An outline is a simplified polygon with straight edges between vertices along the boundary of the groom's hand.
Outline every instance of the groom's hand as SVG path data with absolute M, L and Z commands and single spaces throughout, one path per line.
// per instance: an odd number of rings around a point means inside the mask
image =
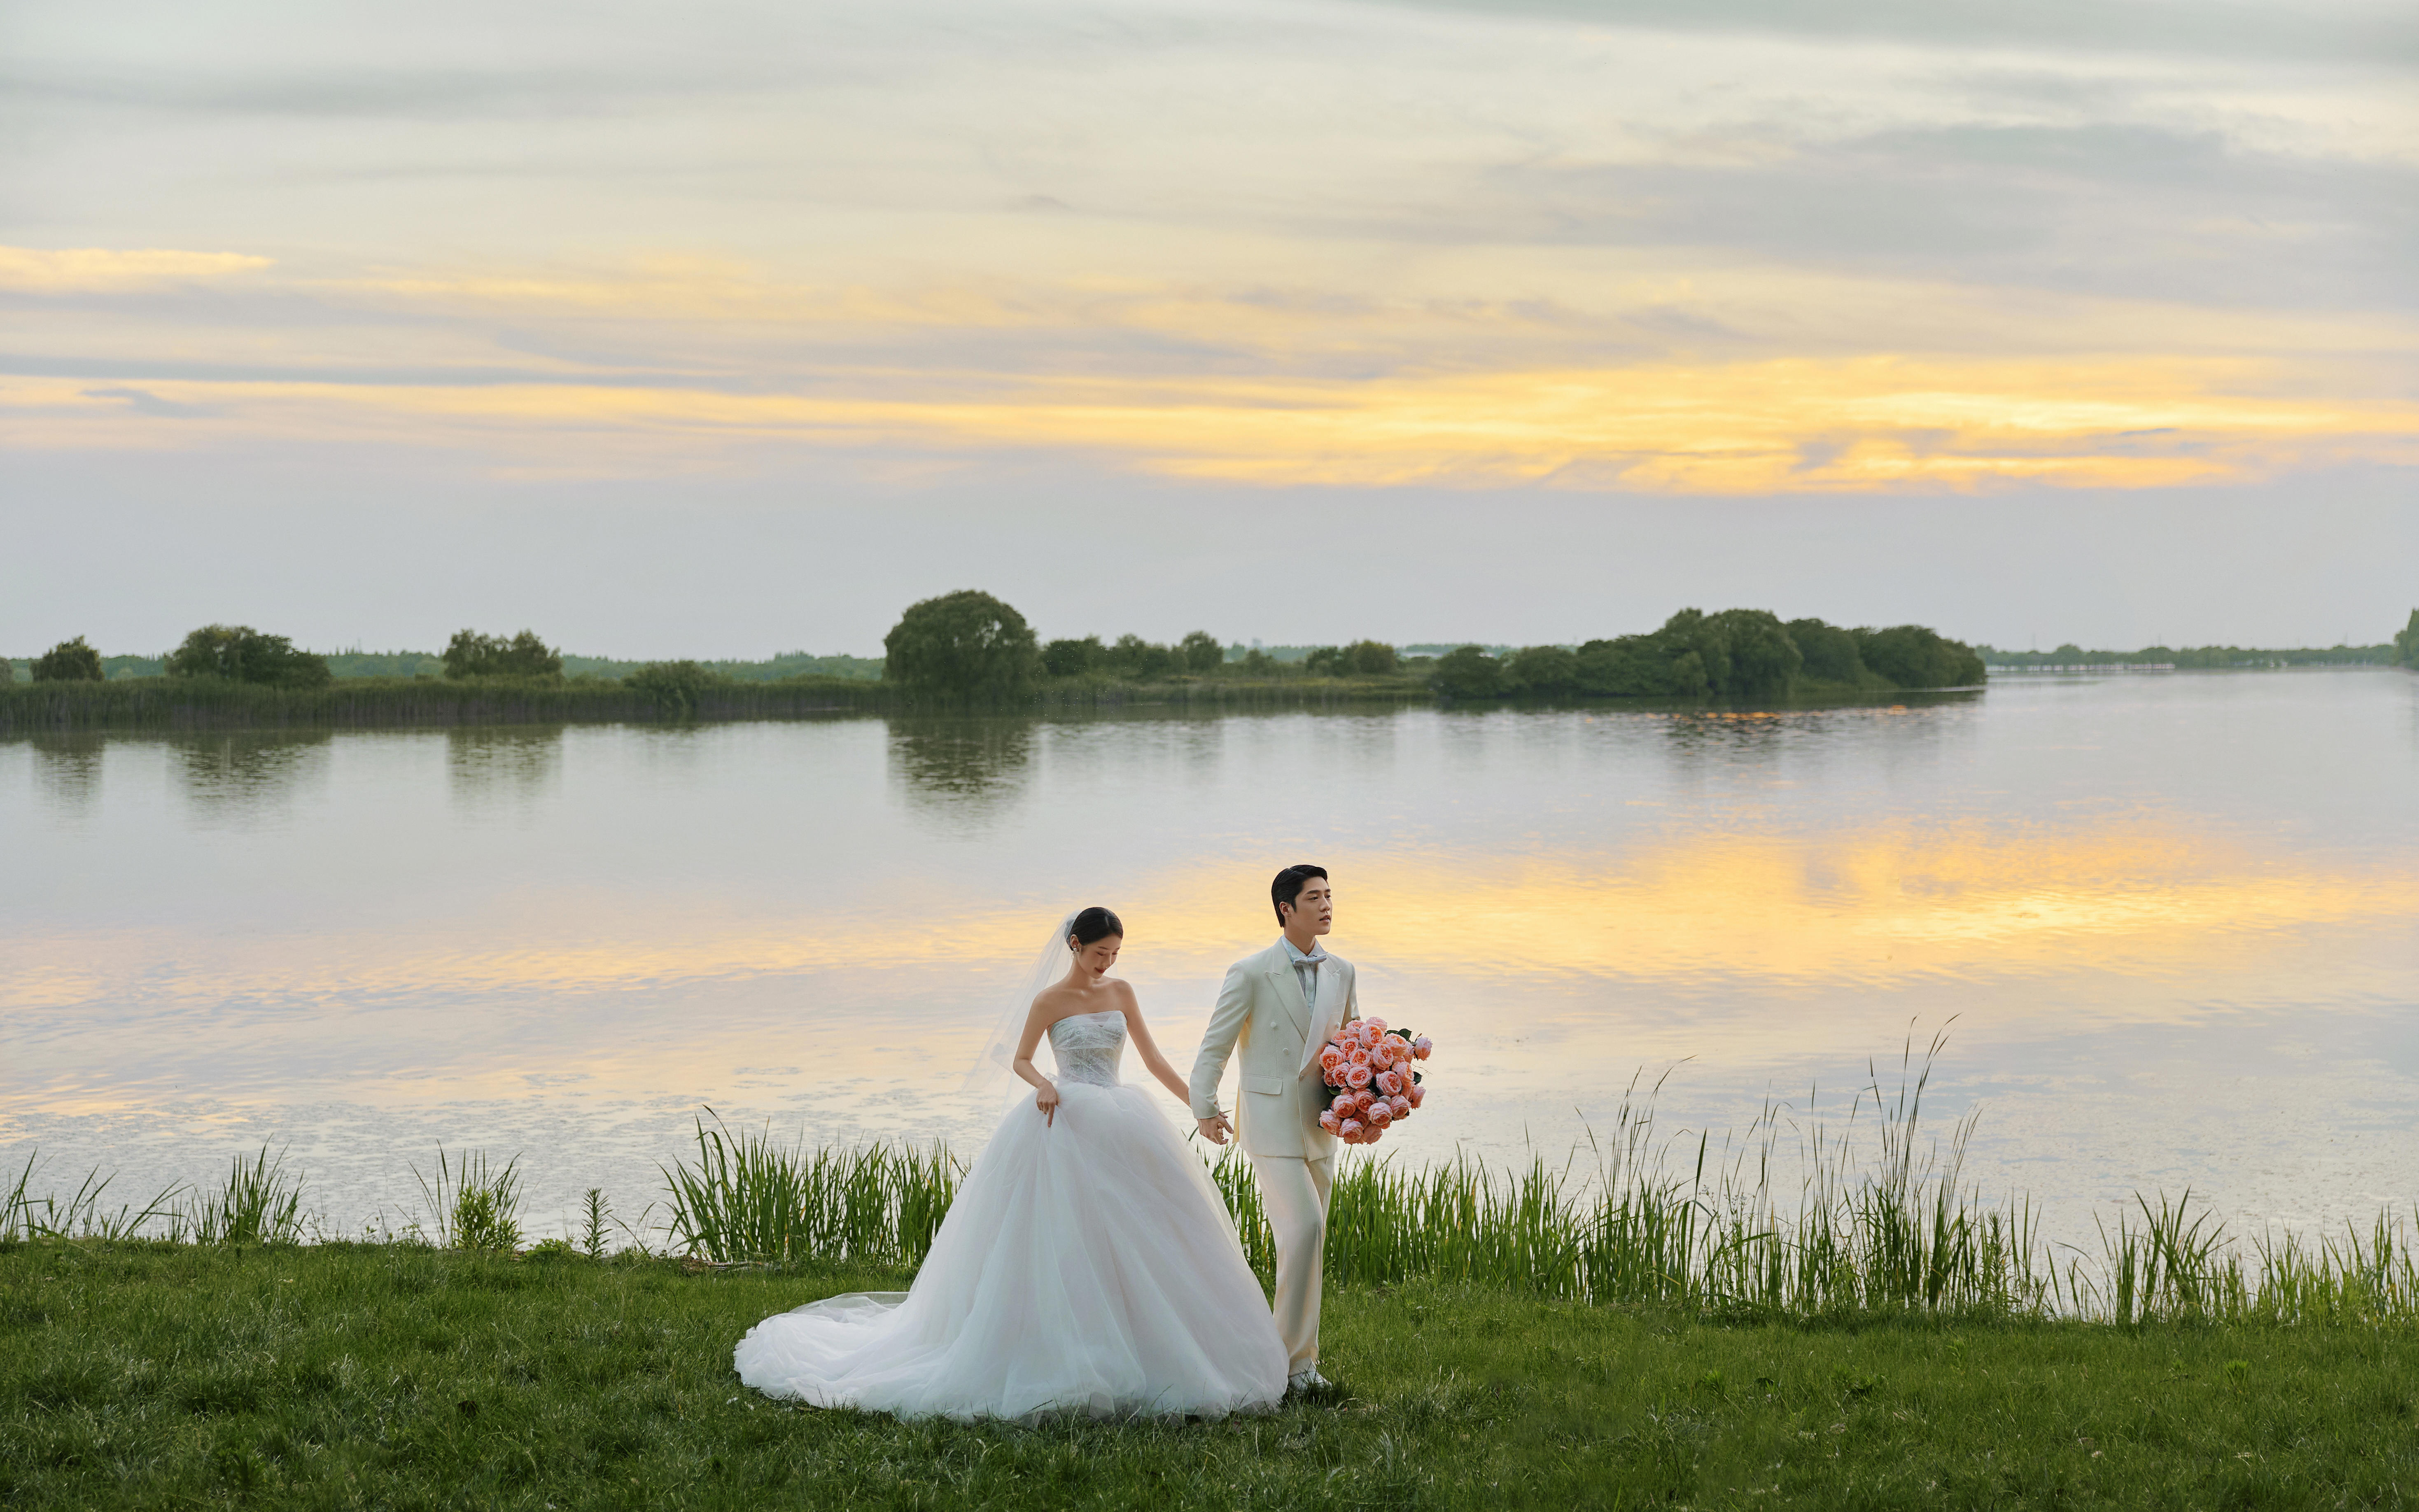
M 1231 1130 L 1225 1116 L 1222 1113 L 1196 1120 L 1199 1133 L 1206 1139 L 1214 1144 L 1223 1146 L 1227 1142 Z

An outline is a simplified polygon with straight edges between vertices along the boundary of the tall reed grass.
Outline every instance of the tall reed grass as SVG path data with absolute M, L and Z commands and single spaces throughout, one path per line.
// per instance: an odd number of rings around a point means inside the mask
M 1417 678 L 1257 680 L 1225 676 L 1161 683 L 1131 683 L 1077 679 L 1053 681 L 1015 703 L 907 694 L 894 685 L 859 678 L 809 677 L 771 682 L 718 682 L 669 692 L 612 680 L 357 678 L 311 688 L 279 688 L 213 678 L 163 678 L 0 686 L 0 736 L 85 730 L 354 728 L 680 720 L 712 721 L 795 718 L 834 714 L 1037 713 L 1064 709 L 1171 705 L 1203 710 L 1284 708 L 1427 701 L 1433 695 Z
M 1374 1286 L 1428 1277 L 1573 1302 L 1665 1306 L 1708 1315 L 1795 1319 L 1913 1315 L 1950 1318 L 2077 1318 L 2128 1328 L 2167 1323 L 2397 1326 L 2419 1324 L 2419 1213 L 2384 1213 L 2337 1235 L 2288 1232 L 2235 1237 L 2196 1195 L 2141 1196 L 2099 1227 L 2097 1249 L 2046 1243 L 2028 1198 L 1987 1199 L 1962 1177 L 1972 1119 L 1934 1134 L 1922 1120 L 1936 1038 L 1920 1058 L 1904 1047 L 1893 1092 L 1877 1070 L 1834 1119 L 1767 1103 L 1742 1134 L 1664 1136 L 1655 1123 L 1656 1086 L 1632 1086 L 1609 1131 L 1556 1163 L 1535 1154 L 1520 1168 L 1496 1169 L 1466 1156 L 1425 1167 L 1346 1149 L 1332 1195 L 1325 1273 L 1336 1285 Z M 709 1263 L 785 1265 L 839 1260 L 912 1269 L 925 1257 L 966 1172 L 944 1146 L 825 1149 L 777 1142 L 766 1130 L 733 1129 L 694 1120 L 694 1155 L 662 1166 L 670 1209 L 659 1234 L 673 1251 Z M 300 1237 L 300 1184 L 265 1149 L 235 1164 L 223 1190 L 180 1205 L 174 1187 L 140 1207 L 104 1204 L 111 1179 L 92 1174 L 70 1195 L 34 1196 L 35 1157 L 0 1195 L 0 1241 L 125 1238 L 146 1232 L 215 1242 L 268 1242 Z M 421 1184 L 437 1242 L 458 1248 L 510 1250 L 520 1243 L 518 1166 L 439 1150 L 437 1178 Z M 1230 1147 L 1207 1164 L 1254 1271 L 1271 1276 L 1275 1249 L 1248 1160 Z M 603 1257 L 611 1213 L 602 1191 L 590 1190 L 575 1234 L 549 1245 Z
M 444 1247 L 476 1251 L 511 1251 L 518 1248 L 522 1235 L 518 1220 L 522 1197 L 517 1156 L 498 1166 L 483 1150 L 450 1157 L 440 1144 L 434 1180 L 411 1165 L 439 1242 Z
M 764 1130 L 731 1132 L 718 1118 L 714 1131 L 695 1120 L 697 1161 L 663 1167 L 671 1204 L 667 1234 L 685 1253 L 715 1263 L 785 1262 L 814 1258 L 911 1265 L 920 1263 L 954 1198 L 963 1170 L 940 1145 L 928 1151 L 885 1145 L 840 1150 L 779 1146 Z
M 226 1183 L 215 1194 L 200 1195 L 171 1220 L 171 1238 L 190 1237 L 196 1242 L 235 1244 L 299 1242 L 303 1231 L 301 1179 L 285 1173 L 283 1152 L 273 1162 L 265 1144 L 249 1164 L 240 1156 L 234 1158 Z
M 138 1210 L 126 1203 L 112 1211 L 101 1205 L 115 1177 L 88 1172 L 75 1191 L 63 1198 L 55 1193 L 34 1196 L 30 1186 L 40 1163 L 39 1149 L 30 1152 L 22 1170 L 6 1193 L 0 1193 L 0 1242 L 22 1242 L 39 1239 L 121 1239 L 137 1237 L 157 1220 L 174 1220 L 177 1213 L 170 1204 L 181 1186 L 172 1184 Z
M 1429 1277 L 1581 1303 L 1658 1304 L 1711 1315 L 1799 1319 L 1914 1314 L 1948 1318 L 2079 1318 L 2131 1327 L 2155 1321 L 2419 1324 L 2419 1257 L 2412 1225 L 2388 1215 L 2341 1239 L 2256 1236 L 2246 1251 L 2195 1197 L 2143 1199 L 2102 1231 L 2100 1255 L 2046 1243 L 2028 1198 L 1990 1201 L 1962 1180 L 1971 1118 L 1934 1137 L 1923 1123 L 1923 1097 L 1943 1041 L 1935 1038 L 1919 1058 L 1905 1045 L 1893 1091 L 1877 1070 L 1834 1121 L 1768 1103 L 1742 1135 L 1666 1139 L 1656 1129 L 1656 1087 L 1631 1086 L 1608 1138 L 1556 1163 L 1533 1155 L 1525 1167 L 1495 1170 L 1467 1156 L 1424 1168 L 1345 1149 L 1332 1195 L 1324 1269 L 1334 1284 L 1364 1287 Z M 776 1146 L 765 1134 L 707 1130 L 698 1123 L 698 1161 L 669 1166 L 674 1247 L 715 1262 L 861 1258 L 913 1264 L 924 1253 L 955 1189 L 959 1167 L 944 1149 L 811 1150 Z M 1230 1147 L 1210 1163 L 1210 1175 L 1235 1222 L 1246 1259 L 1265 1282 L 1273 1274 L 1274 1244 L 1247 1158 Z
M 485 679 L 455 683 L 433 679 L 346 679 L 315 688 L 286 689 L 210 678 L 160 678 L 90 683 L 50 683 L 0 687 L 0 735 L 85 730 L 397 727 L 534 723 L 648 721 L 670 717 L 712 720 L 799 717 L 839 712 L 882 712 L 897 702 L 882 684 L 842 678 L 713 685 L 675 709 L 646 690 L 613 682 Z

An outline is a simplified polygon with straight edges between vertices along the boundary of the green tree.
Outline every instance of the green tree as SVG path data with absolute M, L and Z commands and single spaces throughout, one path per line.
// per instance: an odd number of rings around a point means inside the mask
M 1501 692 L 1501 667 L 1480 645 L 1470 644 L 1459 647 L 1439 658 L 1432 677 L 1436 688 L 1449 697 L 1473 699 L 1498 697 Z
M 1828 682 L 1853 685 L 1863 681 L 1866 671 L 1858 654 L 1855 636 L 1843 627 L 1830 625 L 1820 619 L 1809 618 L 1788 622 L 1786 631 L 1802 655 L 1802 671 L 1806 676 Z
M 1178 650 L 1185 669 L 1197 676 L 1216 671 L 1225 662 L 1225 653 L 1221 644 L 1205 631 L 1197 630 L 1184 636 L 1179 645 Z
M 1577 692 L 1579 686 L 1579 666 L 1577 654 L 1558 644 L 1525 647 L 1502 661 L 1500 679 L 1502 691 L 1515 695 L 1555 696 Z
M 1345 648 L 1338 646 L 1313 647 L 1305 656 L 1303 664 L 1307 674 L 1315 676 L 1341 676 L 1347 670 L 1345 662 Z
M 1121 636 L 1107 649 L 1110 671 L 1128 680 L 1149 680 L 1167 676 L 1178 665 L 1178 654 L 1171 648 L 1146 641 L 1138 636 L 1131 633 Z
M 986 593 L 966 590 L 921 601 L 910 607 L 886 637 L 885 678 L 912 692 L 964 698 L 1021 699 L 1031 692 L 1040 670 L 1040 656 L 1033 631 L 1019 611 Z
M 1731 679 L 1727 643 L 1720 627 L 1701 610 L 1692 608 L 1676 611 L 1655 634 L 1655 640 L 1666 658 L 1667 679 L 1673 684 L 1672 691 L 1681 696 L 1694 697 L 1722 690 Z M 1695 656 L 1694 671 L 1686 671 L 1679 666 L 1682 657 Z
M 1728 696 L 1769 696 L 1787 692 L 1802 664 L 1802 654 L 1779 618 L 1768 610 L 1731 609 L 1706 618 L 1703 632 L 1719 641 L 1727 665 L 1725 675 L 1715 684 L 1715 690 Z
M 1982 662 L 1970 646 L 1946 639 L 1928 627 L 1909 625 L 1881 629 L 1860 628 L 1853 632 L 1863 665 L 1898 687 L 1912 689 L 1973 686 L 1985 680 Z
M 2395 650 L 2394 660 L 2396 665 L 2419 668 L 2419 609 L 2414 609 L 2406 626 L 2396 634 L 2393 640 Z
M 732 679 L 692 659 L 644 664 L 621 679 L 624 687 L 650 698 L 659 713 L 675 717 L 688 717 L 696 713 L 700 696 L 709 689 L 730 684 Z
M 1342 660 L 1352 673 L 1363 676 L 1384 676 L 1394 674 L 1399 668 L 1400 658 L 1396 648 L 1391 644 L 1368 640 L 1364 640 L 1343 648 Z
M 73 640 L 60 642 L 31 664 L 31 678 L 36 682 L 103 681 L 105 676 L 99 653 L 80 636 Z
M 1585 642 L 1575 656 L 1576 686 L 1579 692 L 1594 696 L 1670 697 L 1674 691 L 1670 673 L 1671 656 L 1654 636 L 1634 635 Z
M 1041 651 L 1043 671 L 1052 677 L 1077 677 L 1105 670 L 1109 660 L 1108 650 L 1096 635 L 1079 639 L 1060 639 L 1049 642 Z
M 447 679 L 454 680 L 488 676 L 561 677 L 562 670 L 561 652 L 547 645 L 528 628 L 508 639 L 485 635 L 464 628 L 454 635 L 442 656 Z
M 170 676 L 214 676 L 260 685 L 297 688 L 325 686 L 332 676 L 324 657 L 295 648 L 287 637 L 265 634 L 249 626 L 211 625 L 192 631 L 167 659 L 163 670 Z

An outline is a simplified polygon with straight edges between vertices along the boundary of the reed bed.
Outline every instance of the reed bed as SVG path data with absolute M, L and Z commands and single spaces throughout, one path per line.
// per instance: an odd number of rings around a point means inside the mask
M 263 728 L 345 728 L 646 721 L 670 717 L 714 720 L 792 718 L 832 713 L 884 712 L 896 702 L 883 685 L 841 678 L 716 685 L 698 689 L 682 707 L 668 707 L 655 694 L 620 683 L 499 678 L 456 683 L 432 679 L 345 679 L 316 688 L 286 689 L 210 678 L 159 678 L 90 683 L 52 683 L 0 687 L 0 735 L 89 730 L 201 730 Z
M 1664 1137 L 1655 1126 L 1655 1088 L 1632 1087 L 1609 1134 L 1563 1159 L 1496 1169 L 1467 1156 L 1426 1166 L 1346 1150 L 1333 1191 L 1324 1268 L 1333 1284 L 1364 1288 L 1419 1282 L 1477 1287 L 1546 1300 L 1669 1308 L 1706 1317 L 1790 1320 L 1910 1316 L 1947 1319 L 2074 1319 L 2128 1328 L 2160 1324 L 2403 1327 L 2419 1322 L 2419 1213 L 2385 1213 L 2337 1233 L 2233 1234 L 2196 1195 L 2143 1196 L 2099 1227 L 2097 1249 L 2045 1243 L 2028 1199 L 1987 1200 L 1962 1178 L 1970 1118 L 1934 1138 L 1921 1120 L 1935 1041 L 1918 1063 L 1908 1046 L 1895 1093 L 1877 1075 L 1831 1121 L 1767 1103 L 1742 1135 Z M 668 1217 L 645 1234 L 613 1220 L 603 1192 L 590 1191 L 575 1234 L 536 1248 L 604 1258 L 609 1222 L 636 1243 L 718 1266 L 914 1268 L 926 1256 L 967 1170 L 945 1147 L 811 1148 L 721 1122 L 694 1121 L 694 1154 L 663 1166 Z M 35 1157 L 0 1194 L 0 1241 L 163 1237 L 203 1243 L 284 1243 L 302 1237 L 301 1183 L 263 1148 L 214 1192 L 109 1206 L 110 1178 L 94 1173 L 68 1195 L 34 1195 Z M 388 1237 L 468 1250 L 514 1251 L 520 1243 L 518 1165 L 439 1152 L 435 1179 L 421 1178 L 428 1219 Z M 1205 1163 L 1254 1271 L 1270 1279 L 1275 1250 L 1247 1159 L 1231 1147 Z
M 215 1194 L 197 1194 L 193 1202 L 171 1219 L 171 1237 L 182 1238 L 189 1228 L 193 1241 L 202 1243 L 267 1243 L 298 1242 L 303 1233 L 301 1178 L 286 1174 L 282 1151 L 273 1161 L 265 1144 L 249 1163 L 239 1156 L 232 1160 L 229 1177 Z
M 675 698 L 620 681 L 491 678 L 455 683 L 432 678 L 344 678 L 316 688 L 280 688 L 211 678 L 161 678 L 0 686 L 0 736 L 89 730 L 214 730 L 261 728 L 367 728 L 503 724 L 786 719 L 835 714 L 944 714 L 1040 712 L 1064 709 L 1174 706 L 1211 711 L 1420 702 L 1432 697 L 1424 679 L 1403 677 L 1361 679 L 1213 677 L 1160 683 L 1071 679 L 1048 683 L 1016 705 L 907 695 L 894 686 L 866 679 L 809 677 L 771 682 L 721 682 L 685 689 Z
M 1742 1136 L 1665 1141 L 1655 1129 L 1654 1088 L 1630 1089 L 1610 1137 L 1558 1164 L 1534 1155 L 1524 1168 L 1496 1170 L 1466 1156 L 1424 1168 L 1346 1150 L 1332 1195 L 1324 1272 L 1334 1285 L 1370 1287 L 1425 1280 L 1595 1304 L 1653 1304 L 1715 1317 L 1797 1319 L 1922 1316 L 1948 1319 L 2080 1319 L 2133 1328 L 2154 1322 L 2403 1325 L 2419 1321 L 2419 1227 L 2390 1213 L 2341 1237 L 2262 1234 L 2242 1244 L 2194 1196 L 2145 1198 L 2101 1230 L 2100 1254 L 2045 1243 L 2028 1198 L 1991 1202 L 1961 1180 L 1971 1119 L 1933 1139 L 1922 1125 L 1922 1102 L 1939 1041 L 1918 1061 L 1909 1043 L 1895 1093 L 1875 1074 L 1835 1124 L 1768 1103 Z M 928 1247 L 963 1172 L 945 1149 L 809 1149 L 699 1122 L 697 1161 L 665 1168 L 674 1210 L 666 1236 L 675 1249 L 716 1263 L 917 1262 Z M 1209 1165 L 1252 1268 L 1271 1278 L 1275 1249 L 1247 1159 L 1230 1146 Z
M 663 1167 L 671 1207 L 665 1236 L 683 1253 L 716 1264 L 761 1263 L 785 1264 L 810 1259 L 912 1265 L 921 1262 L 953 1199 L 963 1169 L 937 1144 L 929 1151 L 882 1145 L 854 1149 L 806 1149 L 802 1143 L 784 1148 L 763 1130 L 731 1132 L 718 1118 L 712 1131 L 696 1119 L 697 1160 Z

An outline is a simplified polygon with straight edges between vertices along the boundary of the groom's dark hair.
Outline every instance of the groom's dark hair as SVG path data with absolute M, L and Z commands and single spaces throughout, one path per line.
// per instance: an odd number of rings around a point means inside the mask
M 1315 877 L 1327 880 L 1329 874 L 1323 867 L 1307 864 L 1299 864 L 1286 868 L 1276 874 L 1271 888 L 1272 902 L 1280 927 L 1286 922 L 1286 909 L 1296 903 L 1308 879 Z

